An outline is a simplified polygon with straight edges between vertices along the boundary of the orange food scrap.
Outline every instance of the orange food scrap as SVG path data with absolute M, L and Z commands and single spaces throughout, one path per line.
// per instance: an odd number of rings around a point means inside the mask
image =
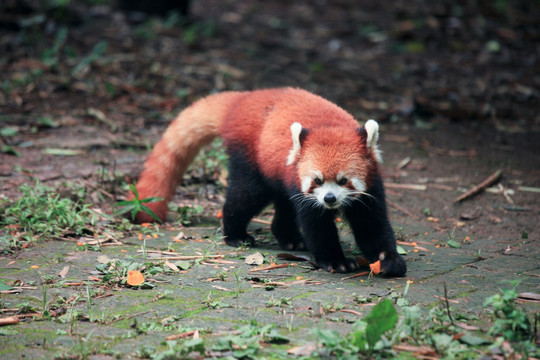
M 336 222 L 342 222 L 342 219 L 339 217 L 337 217 L 336 220 Z
M 144 281 L 145 280 L 144 277 L 141 272 L 140 272 L 136 270 L 132 270 L 134 271 L 128 271 L 127 282 L 128 285 L 135 286 L 141 285 Z
M 158 238 L 158 234 L 153 234 L 154 239 L 155 238 Z
M 420 250 L 416 248 L 412 251 L 415 253 L 418 253 L 419 251 Z
M 216 218 L 221 219 L 223 217 L 223 213 L 221 209 L 220 209 L 217 214 L 216 217 Z
M 82 241 L 78 241 L 77 244 L 77 246 L 84 246 L 84 243 Z
M 302 276 L 298 276 L 297 275 L 296 280 L 301 280 L 304 278 Z
M 381 264 L 380 260 L 377 260 L 376 262 L 369 264 L 370 270 L 375 274 L 379 274 L 381 271 Z
M 123 249 L 121 251 L 122 253 L 126 253 L 127 251 Z
M 29 267 L 33 269 L 37 269 L 40 267 L 37 265 L 33 265 Z
M 152 224 L 150 223 L 141 223 L 140 226 L 143 227 L 148 227 Z

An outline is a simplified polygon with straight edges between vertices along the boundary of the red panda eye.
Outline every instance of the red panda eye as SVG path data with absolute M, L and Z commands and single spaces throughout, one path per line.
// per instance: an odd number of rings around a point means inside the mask
M 348 180 L 347 178 L 343 178 L 338 181 L 338 185 L 342 186 L 347 184 Z
M 315 184 L 318 185 L 322 185 L 323 182 L 322 179 L 318 178 L 315 178 L 314 181 Z

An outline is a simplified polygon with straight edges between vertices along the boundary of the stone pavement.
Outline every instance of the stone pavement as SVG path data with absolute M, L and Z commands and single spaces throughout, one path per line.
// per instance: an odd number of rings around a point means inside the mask
M 268 225 L 254 224 L 252 229 L 262 239 L 257 248 L 237 250 L 224 245 L 215 226 L 167 231 L 143 241 L 136 237 L 122 240 L 122 245 L 101 247 L 100 251 L 83 251 L 74 242 L 50 241 L 8 257 L 0 257 L 0 279 L 4 282 L 19 280 L 21 293 L 2 294 L 2 308 L 7 309 L 28 306 L 39 312 L 45 302 L 50 309 L 60 309 L 56 320 L 22 321 L 17 325 L 0 328 L 1 358 L 45 358 L 71 355 L 104 351 L 132 358 L 144 346 L 161 348 L 166 337 L 189 329 L 199 329 L 207 334 L 227 334 L 254 320 L 259 324 L 272 324 L 295 345 L 311 339 L 309 330 L 315 327 L 334 329 L 342 333 L 350 331 L 352 322 L 367 314 L 379 298 L 402 296 L 406 285 L 410 281 L 406 299 L 427 309 L 444 303 L 444 282 L 452 312 L 478 315 L 481 319 L 486 314 L 483 304 L 485 298 L 496 293 L 499 288 L 511 287 L 513 281 L 519 281 L 518 291 L 540 292 L 540 279 L 538 275 L 540 252 L 537 241 L 522 241 L 511 245 L 503 239 L 474 239 L 458 231 L 451 236 L 463 244 L 460 249 L 446 246 L 449 235 L 435 231 L 429 223 L 404 218 L 394 224 L 398 234 L 407 253 L 408 271 L 406 278 L 389 279 L 377 276 L 370 278 L 366 275 L 347 279 L 348 274 L 335 274 L 313 269 L 308 262 L 279 259 L 277 255 L 283 253 L 267 234 Z M 148 264 L 155 261 L 151 250 L 174 251 L 185 256 L 192 255 L 205 257 L 202 261 L 173 262 L 189 269 L 146 275 L 154 289 L 139 289 L 111 286 L 99 286 L 95 279 L 96 265 L 115 259 Z M 254 271 L 258 267 L 245 264 L 245 257 L 261 251 L 267 263 L 290 265 L 265 271 Z M 343 230 L 344 242 L 350 244 L 351 238 L 346 226 Z M 57 276 L 67 265 L 70 269 L 64 279 Z M 538 312 L 539 304 L 527 304 L 530 310 Z M 223 258 L 211 257 L 223 253 Z M 71 316 L 76 309 L 78 317 Z

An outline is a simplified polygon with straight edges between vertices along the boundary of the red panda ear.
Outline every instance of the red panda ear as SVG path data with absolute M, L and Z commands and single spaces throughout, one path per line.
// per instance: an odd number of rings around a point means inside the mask
M 356 131 L 361 138 L 363 143 L 366 143 L 367 139 L 367 132 L 365 128 L 366 127 L 359 127 L 361 128 L 357 128 Z
M 302 129 L 299 135 L 299 141 L 301 145 L 302 146 L 309 132 L 310 131 L 306 128 L 302 128 Z
M 301 124 L 295 121 L 290 127 L 292 138 L 293 146 L 288 155 L 286 164 L 288 165 L 292 164 L 295 160 L 300 151 L 302 145 L 308 133 L 307 129 L 303 128 Z
M 374 120 L 370 119 L 365 124 L 363 127 L 357 130 L 362 138 L 362 142 L 364 142 L 367 148 L 373 152 L 377 161 L 382 162 L 381 152 L 378 147 L 377 143 L 379 138 L 379 127 L 378 123 Z

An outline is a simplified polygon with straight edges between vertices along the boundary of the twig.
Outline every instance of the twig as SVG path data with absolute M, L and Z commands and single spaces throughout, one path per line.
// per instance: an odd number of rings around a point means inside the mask
M 386 198 L 386 202 L 392 207 L 403 213 L 408 216 L 414 219 L 418 219 L 418 217 L 410 211 L 399 205 L 387 199 Z
M 10 317 L 0 318 L 0 326 L 12 325 L 20 323 L 19 322 L 19 320 L 18 316 L 8 316 Z
M 465 193 L 454 200 L 454 204 L 465 200 L 470 198 L 479 193 L 497 181 L 498 181 L 502 174 L 502 170 L 500 169 L 499 169 L 485 180 L 481 183 Z
M 452 317 L 450 311 L 450 307 L 447 292 L 446 281 L 443 281 L 444 293 L 444 297 L 446 306 L 447 314 L 452 324 L 454 324 L 454 321 Z
M 179 255 L 178 253 L 170 252 L 155 250 L 144 250 L 140 249 L 136 252 L 141 253 L 145 252 L 145 253 L 162 255 L 162 258 L 156 258 L 153 260 L 185 260 L 208 259 L 218 259 L 226 257 L 220 254 L 216 255 L 195 255 L 189 256 Z
M 409 184 L 389 183 L 384 183 L 385 187 L 389 188 L 398 189 L 415 190 L 420 191 L 424 191 L 427 189 L 427 185 L 421 184 Z
M 171 335 L 166 337 L 166 340 L 175 340 L 192 336 L 196 337 L 195 336 L 196 333 L 198 337 L 199 330 L 192 330 L 190 331 L 189 331 L 178 334 Z
M 540 188 L 536 187 L 520 186 L 519 185 L 517 189 L 520 191 L 532 192 L 536 193 L 540 193 Z
M 271 225 L 273 223 L 270 221 L 264 220 L 262 219 L 254 218 L 250 220 L 253 222 L 254 222 L 267 225 Z
M 348 313 L 360 316 L 362 315 L 362 313 L 354 310 L 348 309 L 341 309 L 340 312 Z
M 341 278 L 341 281 L 358 277 L 362 276 L 369 275 L 370 271 L 365 271 L 352 275 Z
M 261 271 L 271 270 L 275 269 L 288 267 L 290 265 L 287 263 L 283 263 L 285 264 L 272 264 L 268 266 L 264 266 L 253 269 L 248 271 L 249 273 Z

